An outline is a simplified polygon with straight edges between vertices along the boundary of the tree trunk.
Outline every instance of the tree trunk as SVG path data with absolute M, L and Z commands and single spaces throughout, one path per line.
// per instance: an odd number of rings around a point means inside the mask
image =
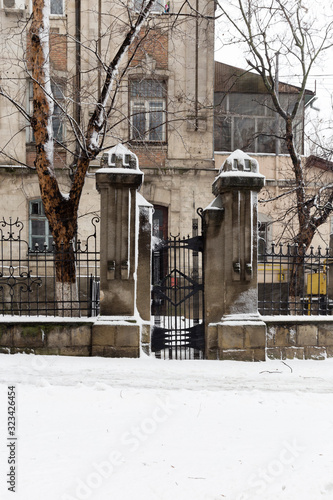
M 79 311 L 78 302 L 76 267 L 74 250 L 77 225 L 77 213 L 73 208 L 73 204 L 68 200 L 63 200 L 60 206 L 56 204 L 52 204 L 52 210 L 48 211 L 45 209 L 49 222 L 54 241 L 54 257 L 56 280 L 56 297 L 59 313 L 63 316 L 77 316 Z M 54 210 L 55 206 L 58 209 Z
M 295 309 L 297 309 L 296 305 L 299 301 L 299 299 L 305 295 L 305 265 L 306 253 L 310 245 L 314 235 L 314 230 L 308 227 L 307 227 L 295 237 L 295 243 L 298 245 L 294 247 L 294 254 L 292 259 L 292 263 L 290 271 L 289 284 L 289 300 L 291 305 L 294 305 Z
M 56 298 L 58 309 L 58 313 L 62 316 L 68 317 L 75 316 L 79 316 L 79 299 L 78 295 L 76 271 L 74 247 L 74 242 L 69 242 L 69 247 L 62 244 L 60 250 L 56 248 L 54 258 L 56 277 Z

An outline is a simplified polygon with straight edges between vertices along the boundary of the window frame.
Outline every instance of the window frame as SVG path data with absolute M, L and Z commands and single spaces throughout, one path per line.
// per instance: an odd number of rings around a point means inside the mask
M 167 206 L 157 205 L 159 204 L 154 204 L 153 209 L 153 236 L 161 240 L 167 240 L 169 235 L 168 230 L 168 226 L 169 210 Z
M 276 119 L 279 118 L 279 129 L 283 125 L 282 118 L 268 106 L 269 102 L 265 104 L 265 99 L 269 98 L 269 94 L 243 93 L 239 92 L 231 93 L 219 92 L 215 94 L 215 114 L 214 125 L 215 135 L 214 139 L 216 143 L 220 142 L 222 146 L 229 144 L 231 148 L 217 148 L 214 143 L 214 151 L 233 151 L 236 149 L 241 149 L 249 153 L 264 154 L 276 154 L 275 137 Z M 245 144 L 239 144 L 240 132 L 239 123 L 243 122 L 251 120 L 253 124 L 253 138 L 248 146 Z M 248 101 L 252 101 L 257 102 L 258 110 L 263 112 L 256 112 L 255 107 L 246 114 L 242 112 L 241 96 L 246 97 Z M 303 122 L 302 116 L 303 112 L 301 106 L 299 112 L 301 115 L 295 124 L 295 130 L 297 126 L 297 139 L 301 141 L 301 130 Z M 284 140 L 280 140 L 280 151 L 285 152 Z M 293 94 L 282 94 L 285 99 L 292 100 Z M 237 101 L 237 95 L 240 100 L 239 109 L 233 106 Z M 271 132 L 272 136 L 266 135 Z M 238 132 L 238 136 L 236 138 L 236 132 Z
M 166 108 L 167 98 L 167 84 L 166 80 L 157 80 L 150 78 L 145 79 L 129 79 L 129 136 L 131 143 L 167 144 L 167 125 L 166 120 L 167 112 Z M 153 82 L 159 85 L 162 89 L 162 97 L 156 97 L 148 95 L 142 96 L 132 96 L 132 91 L 131 87 L 134 82 Z M 144 130 L 142 134 L 135 133 L 136 128 L 134 124 L 135 117 L 140 113 L 144 114 Z M 161 113 L 162 119 L 155 125 L 151 123 L 154 113 Z M 161 138 L 154 137 L 153 135 L 158 133 L 158 128 L 161 128 Z M 160 103 L 160 106 L 155 105 Z
M 35 244 L 38 243 L 33 241 L 33 238 L 44 238 L 43 247 L 39 244 L 38 248 L 39 252 L 44 252 L 49 254 L 53 252 L 53 247 L 52 243 L 53 239 L 48 220 L 45 214 L 43 204 L 41 198 L 37 198 L 35 199 L 29 200 L 29 238 L 29 252 L 33 253 L 35 250 Z M 33 234 L 33 229 L 32 225 L 33 221 L 44 222 L 44 228 L 45 230 L 44 234 Z M 37 213 L 33 213 L 32 206 L 38 204 L 38 209 Z M 45 242 L 47 246 L 45 251 Z

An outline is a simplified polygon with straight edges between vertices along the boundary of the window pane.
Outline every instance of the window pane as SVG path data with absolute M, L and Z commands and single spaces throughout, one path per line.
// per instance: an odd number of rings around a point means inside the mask
M 53 237 L 51 236 L 50 235 L 46 241 L 48 250 L 51 251 L 52 251 L 53 247 Z
M 130 91 L 131 97 L 149 98 L 160 97 L 164 97 L 165 93 L 165 86 L 164 82 L 152 80 L 141 80 L 143 81 L 135 80 L 131 80 L 130 83 Z
M 262 102 L 263 106 L 265 109 L 265 113 L 261 113 L 264 114 L 267 116 L 275 116 L 275 110 L 273 102 L 271 96 L 267 95 L 268 96 L 260 96 L 260 102 Z
M 214 151 L 231 151 L 232 147 L 231 146 L 231 120 L 226 116 L 215 117 L 214 132 Z
M 165 10 L 165 5 L 167 2 L 164 3 L 162 0 L 157 0 L 151 8 L 151 12 L 164 12 Z M 147 3 L 147 0 L 134 0 L 134 8 L 135 12 L 141 12 Z
M 44 208 L 41 200 L 37 200 L 35 201 L 31 201 L 30 204 L 30 214 L 33 215 L 38 215 L 45 216 Z
M 290 94 L 284 94 L 280 93 L 279 98 L 280 102 L 282 106 L 287 112 L 291 113 L 293 110 L 295 103 L 296 105 L 298 94 L 294 95 Z
M 51 14 L 58 15 L 62 15 L 63 13 L 63 0 L 51 0 Z
M 32 235 L 35 236 L 39 235 L 43 235 L 43 236 L 45 240 L 45 220 L 31 220 L 31 225 Z
M 150 102 L 149 127 L 149 141 L 163 141 L 163 125 L 164 119 L 163 106 L 163 102 Z
M 258 221 L 258 257 L 260 262 L 267 250 L 268 237 L 267 236 L 268 227 L 268 223 Z
M 31 238 L 31 250 L 34 250 L 37 243 L 39 251 L 44 249 L 45 237 L 41 237 L 33 236 Z
M 136 12 L 140 12 L 142 9 L 144 5 L 144 0 L 134 0 L 134 9 Z
M 52 118 L 53 135 L 56 140 L 60 141 L 63 139 L 62 128 L 62 124 L 61 120 L 59 116 L 54 115 Z
M 53 95 L 55 99 L 64 99 L 64 95 L 61 87 L 57 84 L 53 82 L 51 84 L 51 88 Z
M 254 119 L 248 118 L 234 118 L 234 142 L 233 149 L 240 149 L 244 151 L 250 151 L 255 152 L 255 123 Z
M 229 112 L 236 114 L 247 115 L 265 115 L 265 108 L 259 104 L 256 100 L 256 96 L 249 94 L 234 94 L 230 93 L 229 96 Z
M 38 215 L 40 212 L 40 207 L 39 202 L 30 202 L 30 213 L 33 215 Z
M 139 104 L 134 103 L 133 107 L 132 124 L 132 138 L 138 140 L 144 140 L 144 138 L 146 131 L 146 117 L 144 105 L 139 103 Z
M 227 110 L 227 101 L 228 97 L 227 94 L 226 94 L 222 92 L 215 92 L 214 95 L 214 104 L 215 108 L 219 108 L 214 112 L 220 113 L 221 111 L 226 112 Z
M 262 153 L 275 153 L 275 137 L 273 137 L 274 131 L 274 120 L 262 119 L 258 119 L 257 122 L 258 131 L 257 129 L 258 134 L 266 134 L 264 135 L 258 135 L 258 145 L 257 152 Z

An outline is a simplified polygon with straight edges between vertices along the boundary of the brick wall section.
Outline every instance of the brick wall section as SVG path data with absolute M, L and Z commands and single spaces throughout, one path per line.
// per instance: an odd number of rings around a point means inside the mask
M 52 70 L 59 71 L 67 71 L 67 40 L 65 35 L 59 34 L 59 29 L 55 28 L 50 28 L 50 58 L 51 66 Z M 31 70 L 31 43 L 30 36 L 27 36 L 27 61 L 28 69 Z
M 267 321 L 267 346 L 266 351 L 268 359 L 314 359 L 321 360 L 327 357 L 333 357 L 333 320 L 323 320 L 320 318 L 317 322 L 313 316 L 311 321 L 289 321 L 281 322 Z
M 67 39 L 65 35 L 59 34 L 51 29 L 50 38 L 50 58 L 52 69 L 58 71 L 67 71 Z
M 151 167 L 156 168 L 165 167 L 165 161 L 168 153 L 164 150 L 152 150 L 148 151 L 144 149 L 135 149 L 135 145 L 129 148 L 138 156 L 139 162 L 139 166 L 143 168 L 146 167 Z
M 63 149 L 59 150 L 55 149 L 54 156 L 54 167 L 57 168 L 64 168 L 66 165 L 66 151 L 62 150 Z M 34 162 L 36 157 L 36 153 L 35 148 L 33 145 L 29 145 L 28 147 L 27 145 L 26 158 L 26 164 L 30 167 L 34 167 Z
M 156 62 L 156 69 L 168 69 L 168 34 L 159 29 L 152 29 L 147 33 L 145 29 L 141 29 L 140 33 L 130 48 L 128 54 L 128 58 L 134 56 L 129 66 L 138 66 L 141 61 L 145 61 L 147 54 L 153 58 Z

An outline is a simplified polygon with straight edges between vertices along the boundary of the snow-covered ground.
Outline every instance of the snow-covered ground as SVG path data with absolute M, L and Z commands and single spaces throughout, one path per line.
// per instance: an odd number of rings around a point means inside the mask
M 0 355 L 0 498 L 20 500 L 111 500 L 218 500 L 275 499 L 302 500 L 333 499 L 333 360 L 319 361 L 270 361 L 262 363 L 203 361 L 164 361 L 146 357 L 138 360 L 89 358 L 50 357 L 19 355 Z M 16 493 L 7 490 L 8 459 L 10 452 L 7 428 L 7 389 L 16 385 L 17 419 L 17 440 L 14 445 Z

